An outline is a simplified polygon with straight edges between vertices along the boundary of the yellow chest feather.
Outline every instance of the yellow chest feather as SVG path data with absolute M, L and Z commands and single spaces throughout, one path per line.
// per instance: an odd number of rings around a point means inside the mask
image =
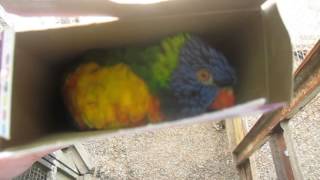
M 158 121 L 161 119 L 160 110 L 160 105 L 159 100 L 151 95 L 147 86 L 144 81 L 140 78 L 125 64 L 119 64 L 108 67 L 102 67 L 95 63 L 87 63 L 79 66 L 76 71 L 67 77 L 64 88 L 64 93 L 67 105 L 81 129 L 109 129 L 114 128 L 135 126 L 141 124 L 146 123 L 146 120 L 153 121 Z

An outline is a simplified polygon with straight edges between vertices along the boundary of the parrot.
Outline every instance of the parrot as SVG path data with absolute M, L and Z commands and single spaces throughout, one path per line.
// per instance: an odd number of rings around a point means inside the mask
M 235 71 L 226 58 L 221 52 L 211 46 L 198 36 L 190 33 L 180 33 L 163 38 L 158 42 L 142 47 L 131 47 L 88 50 L 76 59 L 79 63 L 68 72 L 63 82 L 62 94 L 66 107 L 74 122 L 80 130 L 93 130 L 127 128 L 165 121 L 170 121 L 202 114 L 207 112 L 214 111 L 229 107 L 235 104 L 234 86 L 237 80 Z

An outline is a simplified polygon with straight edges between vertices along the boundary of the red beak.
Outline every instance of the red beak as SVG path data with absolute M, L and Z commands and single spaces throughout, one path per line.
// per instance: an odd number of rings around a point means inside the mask
M 232 89 L 230 88 L 222 88 L 224 89 L 220 89 L 217 96 L 210 106 L 209 106 L 208 110 L 216 110 L 226 108 L 234 105 L 235 103 L 235 97 Z

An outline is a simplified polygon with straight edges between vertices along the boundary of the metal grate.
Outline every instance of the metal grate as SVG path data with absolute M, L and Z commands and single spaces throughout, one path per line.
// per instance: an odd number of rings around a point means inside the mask
M 13 179 L 14 180 L 47 180 L 48 176 L 47 175 L 49 172 L 51 170 L 41 164 L 37 162 L 31 167 L 31 168 L 26 171 L 21 175 Z
M 293 50 L 294 70 L 298 67 L 305 58 L 308 53 L 317 42 L 320 38 L 320 5 L 319 0 L 279 0 L 278 2 L 281 14 L 285 23 L 291 38 L 292 46 Z

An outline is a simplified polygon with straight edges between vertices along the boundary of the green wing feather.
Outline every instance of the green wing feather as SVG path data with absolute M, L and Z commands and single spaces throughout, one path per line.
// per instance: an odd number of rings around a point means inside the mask
M 179 54 L 181 48 L 190 37 L 190 35 L 186 33 L 183 33 L 163 39 L 160 43 L 146 48 L 129 48 L 123 49 L 101 50 L 92 51 L 87 53 L 84 57 L 84 61 L 95 61 L 102 65 L 109 66 L 119 63 L 124 63 L 129 65 L 135 73 L 141 77 L 147 84 L 152 92 L 156 93 L 160 90 L 167 90 L 169 87 L 170 78 L 172 73 L 176 67 L 178 63 Z

